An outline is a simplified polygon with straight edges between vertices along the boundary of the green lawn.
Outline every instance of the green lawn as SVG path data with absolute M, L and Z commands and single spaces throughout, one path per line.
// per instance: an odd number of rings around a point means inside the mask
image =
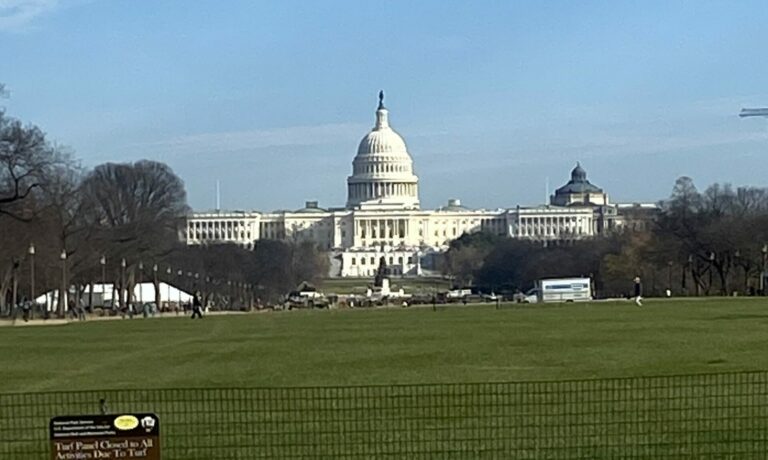
M 689 301 L 648 301 L 642 309 L 629 302 L 494 308 L 490 306 L 442 307 L 435 313 L 429 308 L 276 312 L 230 316 L 210 316 L 201 321 L 177 318 L 95 321 L 58 326 L 0 328 L 2 392 L 114 388 L 239 386 L 304 386 L 540 380 L 712 372 L 768 368 L 768 356 L 764 351 L 768 329 L 768 299 L 714 299 Z
M 647 301 L 642 309 L 629 302 L 492 308 L 483 306 L 335 311 L 300 311 L 209 317 L 201 321 L 177 318 L 96 321 L 59 326 L 1 327 L 0 458 L 14 460 L 50 459 L 46 428 L 51 416 L 98 412 L 101 397 L 108 401 L 110 413 L 150 411 L 160 415 L 164 460 L 217 460 L 271 458 L 515 458 L 519 459 L 610 458 L 765 458 L 768 447 L 768 372 L 727 374 L 721 372 L 768 369 L 765 349 L 768 326 L 768 302 L 764 299 L 693 300 Z M 650 375 L 676 375 L 671 377 L 593 380 L 589 378 L 637 377 Z M 462 383 L 514 381 L 531 383 Z

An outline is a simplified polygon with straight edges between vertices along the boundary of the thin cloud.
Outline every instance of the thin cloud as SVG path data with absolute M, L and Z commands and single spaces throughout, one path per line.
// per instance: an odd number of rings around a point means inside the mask
M 181 154 L 207 152 L 212 153 L 227 153 L 272 147 L 299 146 L 316 146 L 340 143 L 353 143 L 371 127 L 367 124 L 339 123 L 310 126 L 299 126 L 269 129 L 263 129 L 229 132 L 222 132 L 202 133 L 176 137 L 155 142 L 140 144 L 134 144 L 134 147 L 153 148 L 171 154 Z
M 36 20 L 45 15 L 51 14 L 62 9 L 87 3 L 96 0 L 0 0 L 0 32 L 11 32 L 22 31 L 30 27 Z
M 60 7 L 60 0 L 0 0 L 0 31 L 10 31 L 22 29 L 30 24 L 37 18 L 45 14 L 53 12 Z

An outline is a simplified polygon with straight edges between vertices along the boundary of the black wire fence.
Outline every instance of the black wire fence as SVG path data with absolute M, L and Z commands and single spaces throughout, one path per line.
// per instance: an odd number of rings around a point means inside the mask
M 160 417 L 163 460 L 287 459 L 454 458 L 545 459 L 642 458 L 647 459 L 696 458 L 768 459 L 768 371 L 754 372 L 568 381 L 297 388 L 160 389 L 58 392 L 26 394 L 0 394 L 0 460 L 49 460 L 48 423 L 53 416 L 110 413 L 154 412 Z

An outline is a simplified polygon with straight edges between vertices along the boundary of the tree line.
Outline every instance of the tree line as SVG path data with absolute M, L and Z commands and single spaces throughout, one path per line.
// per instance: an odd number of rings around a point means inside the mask
M 234 245 L 188 247 L 181 240 L 189 210 L 183 181 L 164 163 L 148 160 L 125 163 L 104 163 L 91 169 L 83 167 L 70 151 L 49 141 L 40 128 L 9 116 L 0 109 L 0 314 L 8 315 L 24 299 L 31 299 L 53 290 L 58 292 L 56 310 L 61 315 L 65 310 L 65 302 L 93 305 L 92 295 L 83 297 L 88 287 L 103 282 L 113 285 L 120 305 L 125 306 L 137 300 L 131 294 L 137 282 L 154 282 L 157 306 L 163 296 L 158 287 L 162 280 L 187 291 L 198 291 L 216 305 L 234 307 L 252 304 L 259 299 L 273 299 L 304 281 L 313 281 L 327 273 L 326 257 L 310 243 L 262 241 L 250 249 Z
M 728 184 L 712 184 L 701 193 L 690 178 L 682 177 L 677 180 L 669 197 L 659 203 L 659 211 L 653 224 L 645 231 L 626 230 L 588 239 L 545 244 L 535 241 L 504 238 L 485 233 L 467 234 L 452 242 L 442 261 L 443 273 L 452 278 L 457 286 L 474 286 L 483 291 L 507 292 L 524 291 L 532 287 L 536 279 L 563 277 L 588 276 L 593 279 L 597 296 L 603 297 L 623 296 L 631 293 L 633 277 L 640 276 L 646 295 L 687 295 L 752 295 L 766 293 L 764 276 L 768 251 L 768 189 L 756 187 L 734 187 Z

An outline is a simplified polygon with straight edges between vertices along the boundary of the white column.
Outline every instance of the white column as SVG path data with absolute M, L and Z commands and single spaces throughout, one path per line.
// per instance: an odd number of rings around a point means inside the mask
M 404 239 L 406 242 L 406 244 L 409 244 L 409 235 L 410 237 L 409 230 L 409 225 L 410 219 L 406 219 L 408 218 L 404 219 L 404 224 L 405 228 L 404 233 Z

